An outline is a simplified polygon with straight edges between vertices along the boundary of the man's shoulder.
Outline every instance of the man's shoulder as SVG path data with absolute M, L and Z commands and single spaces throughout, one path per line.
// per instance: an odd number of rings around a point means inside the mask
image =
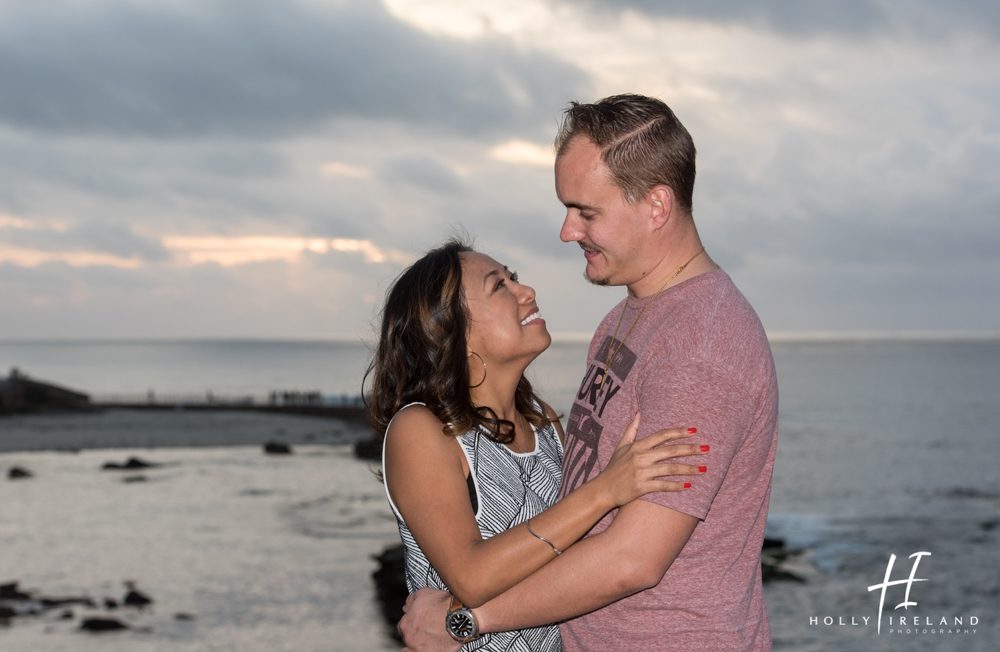
M 676 313 L 670 327 L 659 329 L 657 334 L 664 344 L 664 352 L 675 360 L 684 359 L 714 366 L 731 374 L 741 375 L 752 370 L 757 373 L 768 370 L 773 364 L 767 335 L 756 311 L 726 272 L 720 268 L 696 278 L 687 292 L 674 307 Z
M 663 324 L 669 324 L 669 328 L 658 328 L 659 334 L 667 338 L 685 331 L 692 334 L 698 342 L 729 337 L 738 337 L 742 339 L 766 339 L 763 327 L 755 310 L 724 269 L 718 268 L 687 281 L 681 291 L 669 300 L 662 303 L 659 310 L 663 318 Z
M 708 319 L 715 320 L 722 318 L 750 321 L 760 324 L 755 310 L 745 296 L 725 270 L 719 268 L 711 272 L 704 274 L 704 282 L 697 286 L 696 299 Z

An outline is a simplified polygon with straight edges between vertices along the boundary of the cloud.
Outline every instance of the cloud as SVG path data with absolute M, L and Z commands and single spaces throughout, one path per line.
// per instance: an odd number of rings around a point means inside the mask
M 543 145 L 518 139 L 514 139 L 499 144 L 491 148 L 489 152 L 490 157 L 498 161 L 518 165 L 523 165 L 546 168 L 553 168 L 555 156 L 552 144 Z
M 995 328 L 999 318 L 990 301 L 998 274 L 1000 123 L 994 5 L 849 0 L 845 3 L 763 3 L 591 2 L 464 2 L 457 22 L 448 3 L 430 2 L 444 12 L 426 17 L 423 2 L 392 2 L 397 14 L 363 0 L 131 0 L 0 2 L 0 335 L 295 335 L 311 332 L 364 332 L 382 290 L 408 261 L 463 226 L 482 250 L 509 264 L 538 289 L 551 328 L 586 332 L 623 293 L 586 286 L 578 247 L 557 238 L 564 211 L 552 192 L 551 140 L 565 102 L 633 90 L 666 98 L 692 131 L 700 151 L 694 213 L 703 239 L 759 309 L 769 327 L 794 328 L 934 327 Z M 107 314 L 120 318 L 110 333 Z
M 5 90 L 0 96 L 0 123 L 50 133 L 159 138 L 217 135 L 268 138 L 309 133 L 335 120 L 396 121 L 432 131 L 479 134 L 538 133 L 544 130 L 552 111 L 580 88 L 586 77 L 579 68 L 537 50 L 519 48 L 494 37 L 471 42 L 434 37 L 390 16 L 380 4 L 283 2 L 264 0 L 204 0 L 195 3 L 115 1 L 96 3 L 54 0 L 0 4 L 0 76 Z
M 210 263 L 228 267 L 265 262 L 295 263 L 306 257 L 345 254 L 360 254 L 367 263 L 379 264 L 388 261 L 405 264 L 412 258 L 408 253 L 394 249 L 377 247 L 372 241 L 346 238 L 336 238 L 332 239 L 261 236 L 222 237 L 218 236 L 197 237 L 185 236 L 172 236 L 164 239 L 164 245 L 180 260 L 188 264 L 201 264 Z
M 1000 37 L 1000 6 L 990 0 L 960 0 L 944 3 L 933 0 L 913 0 L 903 3 L 886 0 L 841 0 L 837 2 L 789 2 L 785 0 L 762 0 L 751 2 L 740 0 L 727 0 L 719 2 L 689 2 L 682 0 L 583 0 L 582 4 L 602 14 L 630 9 L 652 16 L 744 27 L 799 38 L 826 35 L 853 38 L 894 35 L 930 37 L 934 39 L 960 37 L 971 32 L 983 34 L 992 38 Z
M 366 271 L 350 257 L 323 256 L 321 261 L 306 258 L 295 269 L 280 262 L 264 262 L 236 267 L 212 265 L 176 266 L 168 269 L 159 264 L 129 270 L 109 267 L 73 267 L 56 262 L 25 268 L 0 262 L 0 325 L 0 336 L 40 338 L 57 337 L 85 338 L 238 337 L 336 336 L 368 331 L 367 324 L 375 314 L 373 303 L 381 292 Z M 330 264 L 331 260 L 341 260 L 339 265 Z
M 67 226 L 60 223 L 38 224 L 19 218 L 8 218 L 6 228 L 4 222 L 0 220 L 0 242 L 5 245 L 6 252 L 0 252 L 0 257 L 32 265 L 51 260 L 64 260 L 75 265 L 109 265 L 134 266 L 140 261 L 161 261 L 168 258 L 168 251 L 155 239 L 141 235 L 126 226 L 104 222 L 89 223 L 85 225 L 75 224 Z
M 434 157 L 422 155 L 412 155 L 389 158 L 382 166 L 380 175 L 387 184 L 401 184 L 408 185 L 434 193 L 453 195 L 462 192 L 464 184 L 461 178 L 452 167 Z
M 329 161 L 321 164 L 319 170 L 319 174 L 325 178 L 331 178 L 344 177 L 352 179 L 369 179 L 372 175 L 370 170 L 361 166 L 353 165 L 339 161 Z

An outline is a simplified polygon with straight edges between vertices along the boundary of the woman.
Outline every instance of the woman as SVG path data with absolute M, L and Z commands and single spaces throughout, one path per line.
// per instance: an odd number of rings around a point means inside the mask
M 700 454 L 695 445 L 657 446 L 689 434 L 689 429 L 664 430 L 635 444 L 638 417 L 623 437 L 612 463 L 598 477 L 556 502 L 561 476 L 563 432 L 556 413 L 537 398 L 523 372 L 529 365 L 552 341 L 538 310 L 534 291 L 501 264 L 459 242 L 453 240 L 429 252 L 400 275 L 388 292 L 377 349 L 367 374 L 370 417 L 383 438 L 383 477 L 404 545 L 408 591 L 426 587 L 449 590 L 455 599 L 454 638 L 471 641 L 459 608 L 479 606 L 537 570 L 579 539 L 608 512 L 648 492 L 684 490 L 690 483 L 666 480 L 662 476 L 696 474 L 699 467 L 664 463 L 669 458 Z M 463 648 L 482 650 L 560 650 L 557 626 L 483 635 Z

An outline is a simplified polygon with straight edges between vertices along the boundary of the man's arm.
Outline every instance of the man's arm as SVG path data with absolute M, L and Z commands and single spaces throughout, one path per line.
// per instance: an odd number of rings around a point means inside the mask
M 623 506 L 607 530 L 581 540 L 554 561 L 473 611 L 482 632 L 503 631 L 558 622 L 598 609 L 624 597 L 656 585 L 679 554 L 700 520 L 686 511 L 706 515 L 739 444 L 737 433 L 746 432 L 740 421 L 739 401 L 720 400 L 746 391 L 717 366 L 694 357 L 683 365 L 677 364 L 669 374 L 653 374 L 643 382 L 638 406 L 647 424 L 691 423 L 712 443 L 708 472 L 697 480 L 691 490 L 672 495 L 671 501 L 684 504 L 667 506 L 651 502 L 656 493 Z M 411 650 L 440 650 L 449 640 L 443 625 L 447 603 L 431 591 L 421 591 L 410 598 L 408 612 L 399 625 Z M 662 404 L 664 396 L 672 397 L 669 407 Z
M 609 528 L 603 532 L 583 540 L 557 559 L 496 598 L 473 610 L 483 632 L 512 630 L 558 622 L 595 610 L 634 593 L 657 585 L 690 537 L 699 521 L 695 517 L 643 500 L 636 500 L 622 508 Z
M 507 631 L 559 622 L 597 609 L 629 595 L 656 585 L 684 546 L 700 521 L 694 517 L 641 499 L 633 501 L 621 509 L 607 530 L 579 542 L 556 559 L 505 592 L 473 610 L 481 632 Z M 454 645 L 444 628 L 444 618 L 449 602 L 443 592 L 424 590 L 410 596 L 400 628 L 407 643 L 407 650 L 442 650 Z
M 736 450 L 736 438 L 730 434 L 742 432 L 733 419 L 739 416 L 723 398 L 742 391 L 722 369 L 698 356 L 672 366 L 669 374 L 659 367 L 651 367 L 639 386 L 638 407 L 647 426 L 640 428 L 640 438 L 649 434 L 652 425 L 690 423 L 712 442 L 712 453 L 708 462 L 709 472 L 698 478 L 691 490 L 672 494 L 649 494 L 622 507 L 611 524 L 605 531 L 582 540 L 557 559 L 505 592 L 474 610 L 483 631 L 503 631 L 562 621 L 598 609 L 629 595 L 657 585 L 689 539 L 700 519 L 692 514 L 706 515 Z

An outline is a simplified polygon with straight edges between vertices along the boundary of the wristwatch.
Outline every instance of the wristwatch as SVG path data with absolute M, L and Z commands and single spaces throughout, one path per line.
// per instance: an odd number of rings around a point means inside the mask
M 462 643 L 466 643 L 474 640 L 479 637 L 479 631 L 477 622 L 474 615 L 471 610 L 465 607 L 454 595 L 445 619 L 445 627 L 451 637 L 456 641 Z

